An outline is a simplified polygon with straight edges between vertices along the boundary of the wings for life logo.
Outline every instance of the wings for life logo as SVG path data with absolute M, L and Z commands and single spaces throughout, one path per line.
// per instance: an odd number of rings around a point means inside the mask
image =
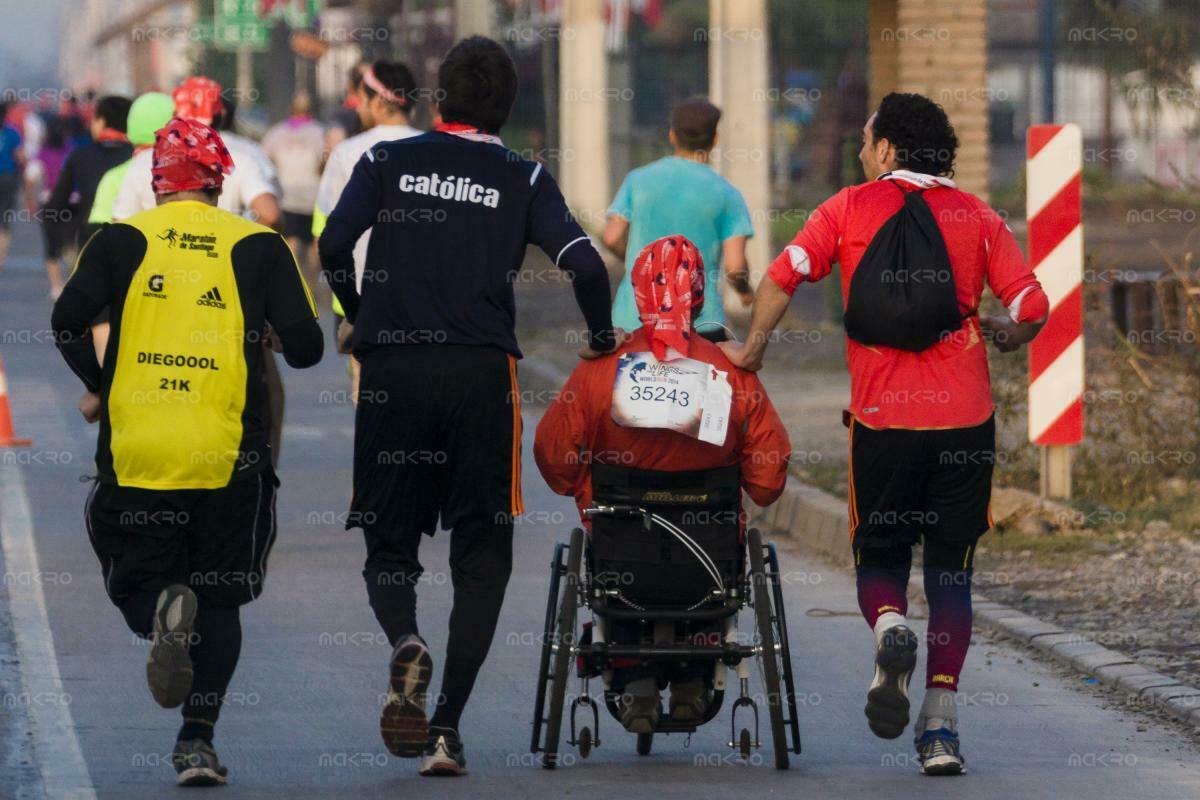
M 154 274 L 149 277 L 147 284 L 147 289 L 143 294 L 144 297 L 151 297 L 161 299 L 166 299 L 164 276 L 160 274 Z
M 219 288 L 214 286 L 200 297 L 197 301 L 197 305 L 211 307 L 221 309 L 226 309 L 227 305 L 220 293 Z

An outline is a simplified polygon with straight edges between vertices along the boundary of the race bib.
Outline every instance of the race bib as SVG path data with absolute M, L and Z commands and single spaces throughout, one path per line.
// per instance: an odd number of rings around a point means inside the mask
M 727 374 L 706 363 L 688 358 L 681 358 L 666 362 L 659 362 L 651 352 L 623 354 L 619 360 L 613 388 L 612 420 L 623 427 L 673 430 L 695 439 L 718 445 L 723 445 L 727 433 L 732 394 Z

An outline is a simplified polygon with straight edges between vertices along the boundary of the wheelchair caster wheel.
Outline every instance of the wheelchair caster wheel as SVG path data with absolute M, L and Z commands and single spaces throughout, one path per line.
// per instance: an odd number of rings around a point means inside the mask
M 738 745 L 739 754 L 742 759 L 746 761 L 750 759 L 752 752 L 752 742 L 751 735 L 748 729 L 743 728 L 739 736 Z
M 593 742 L 590 728 L 586 727 L 581 729 L 578 738 L 578 750 L 581 758 L 587 759 L 591 752 Z
M 653 733 L 643 733 L 637 735 L 637 753 L 641 756 L 646 756 L 650 754 L 653 740 Z

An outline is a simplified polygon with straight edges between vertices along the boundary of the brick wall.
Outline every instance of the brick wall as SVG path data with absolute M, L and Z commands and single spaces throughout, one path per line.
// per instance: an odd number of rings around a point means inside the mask
M 917 92 L 929 96 L 945 108 L 956 130 L 960 143 L 956 165 L 956 179 L 963 188 L 986 198 L 988 181 L 987 0 L 871 0 L 869 12 L 870 69 L 870 94 L 873 107 L 889 91 Z

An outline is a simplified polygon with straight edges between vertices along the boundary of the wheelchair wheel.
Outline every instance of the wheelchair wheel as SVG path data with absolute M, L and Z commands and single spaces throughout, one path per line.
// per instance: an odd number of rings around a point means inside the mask
M 551 568 L 551 577 L 541 640 L 542 644 L 536 688 L 531 747 L 531 753 L 540 752 L 541 737 L 544 723 L 546 688 L 549 677 L 555 626 L 559 601 L 561 577 L 563 569 L 563 554 L 568 546 L 562 542 L 556 542 Z
M 646 756 L 651 753 L 653 738 L 653 733 L 642 733 L 637 735 L 637 754 L 640 756 Z
M 782 665 L 782 684 L 787 705 L 786 710 L 788 716 L 787 723 L 792 739 L 791 751 L 797 754 L 802 753 L 802 748 L 795 694 L 795 689 L 784 601 L 781 584 L 780 571 L 776 547 L 770 542 L 767 546 L 767 565 L 771 579 L 775 616 L 775 628 L 776 638 L 780 646 L 780 657 Z
M 767 702 L 776 769 L 787 769 L 789 765 L 780 679 L 780 670 L 773 624 L 771 583 L 766 571 L 764 552 L 761 535 L 757 529 L 751 529 L 748 533 L 748 540 L 754 608 L 761 649 L 760 663 L 767 696 Z
M 553 658 L 553 671 L 549 711 L 546 726 L 543 766 L 552 770 L 557 764 L 557 751 L 561 730 L 566 689 L 572 670 L 571 646 L 576 642 L 576 616 L 581 565 L 584 543 L 582 529 L 577 528 L 572 531 L 567 559 L 567 568 L 554 638 L 557 648 Z

